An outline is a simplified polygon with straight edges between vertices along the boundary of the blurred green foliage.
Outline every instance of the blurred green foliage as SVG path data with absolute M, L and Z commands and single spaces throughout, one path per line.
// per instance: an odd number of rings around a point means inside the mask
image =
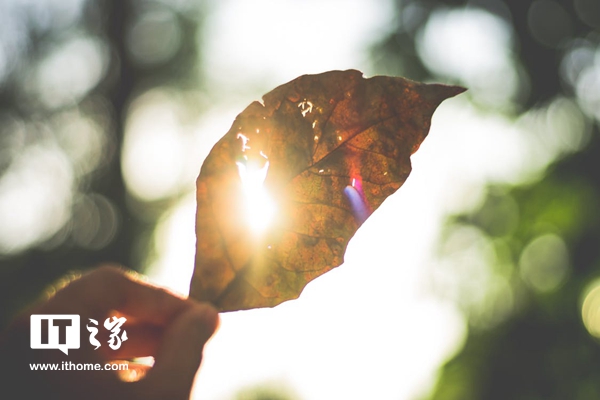
M 491 329 L 471 329 L 463 350 L 442 369 L 433 399 L 565 399 L 592 399 L 600 396 L 600 387 L 597 378 L 600 373 L 600 345 L 583 327 L 581 313 L 582 297 L 588 284 L 599 276 L 600 256 L 597 245 L 600 241 L 599 216 L 600 194 L 594 176 L 600 168 L 597 155 L 600 148 L 596 138 L 585 151 L 553 165 L 542 179 L 532 184 L 501 190 L 491 188 L 485 201 L 480 208 L 469 214 L 457 216 L 450 224 L 449 229 L 458 224 L 467 224 L 478 227 L 494 243 L 496 254 L 506 254 L 497 263 L 510 266 L 505 272 L 510 278 L 512 290 L 517 301 L 509 316 Z M 527 247 L 534 239 L 547 234 L 559 235 L 567 245 L 569 256 L 568 276 L 558 284 L 547 289 L 531 285 L 523 271 L 523 256 Z M 513 229 L 506 229 L 506 199 L 517 206 L 518 218 Z M 544 260 L 543 268 L 551 264 L 551 260 Z M 545 269 L 543 278 L 553 272 Z M 552 254 L 552 249 L 545 249 L 546 253 Z
M 600 275 L 600 141 L 598 126 L 600 105 L 596 95 L 590 97 L 585 86 L 599 83 L 600 64 L 582 56 L 588 47 L 597 59 L 600 54 L 600 3 L 593 1 L 499 1 L 495 0 L 463 1 L 421 1 L 400 0 L 395 3 L 399 22 L 403 15 L 413 15 L 412 24 L 400 23 L 375 52 L 390 73 L 401 73 L 418 80 L 429 79 L 454 78 L 457 83 L 471 87 L 461 74 L 444 73 L 428 64 L 419 48 L 424 26 L 433 15 L 460 10 L 483 10 L 505 22 L 512 32 L 515 65 L 519 72 L 520 88 L 527 88 L 511 98 L 509 107 L 478 101 L 478 93 L 473 93 L 472 101 L 487 113 L 500 112 L 514 119 L 544 110 L 555 98 L 573 99 L 589 127 L 589 140 L 583 149 L 557 158 L 538 176 L 516 186 L 491 182 L 480 205 L 471 211 L 450 217 L 440 248 L 441 260 L 455 259 L 439 268 L 451 266 L 451 270 L 438 273 L 454 276 L 451 284 L 458 286 L 458 294 L 449 295 L 468 317 L 470 328 L 464 348 L 440 370 L 437 384 L 430 398 L 443 400 L 474 399 L 600 399 L 600 345 L 584 326 L 597 323 L 598 319 L 582 320 L 582 304 Z M 567 143 L 574 126 L 568 125 L 550 125 Z M 433 283 L 440 293 L 452 292 L 443 287 L 449 283 L 442 279 Z M 541 131 L 541 145 L 553 140 L 548 131 Z M 487 274 L 489 280 L 481 279 L 473 271 Z M 596 77 L 587 81 L 586 74 Z M 464 266 L 474 262 L 472 269 Z

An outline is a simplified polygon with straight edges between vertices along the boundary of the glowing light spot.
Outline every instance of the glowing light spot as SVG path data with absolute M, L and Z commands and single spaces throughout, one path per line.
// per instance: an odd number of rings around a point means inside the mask
M 313 104 L 309 101 L 305 99 L 303 101 L 298 104 L 298 106 L 301 110 L 302 116 L 305 117 L 307 113 L 311 113 L 313 108 Z
M 258 168 L 256 165 L 249 163 L 236 162 L 243 189 L 246 222 L 254 234 L 261 234 L 266 230 L 274 218 L 276 207 L 273 201 L 264 187 L 264 182 L 268 173 L 269 161 L 267 161 L 262 168 Z
M 324 172 L 324 169 L 321 169 L 318 171 L 320 175 L 321 174 Z
M 249 149 L 251 149 L 251 147 L 247 145 L 248 141 L 250 140 L 248 137 L 241 133 L 238 133 L 236 137 L 237 139 L 241 139 L 242 141 L 242 152 L 244 152 Z
M 316 121 L 317 120 L 313 121 L 312 126 L 313 130 L 314 129 L 316 125 Z
M 581 310 L 583 323 L 590 334 L 595 337 L 600 338 L 600 280 L 594 280 L 584 292 L 583 301 Z
M 343 139 L 341 135 L 340 135 L 337 137 L 338 141 L 342 141 L 342 139 Z
M 535 239 L 526 246 L 521 255 L 519 262 L 520 273 L 523 280 L 535 290 L 541 292 L 549 292 L 554 290 L 562 284 L 567 279 L 570 268 L 569 265 L 569 256 L 567 247 L 562 238 L 553 234 L 546 234 Z
M 319 136 L 317 135 L 314 136 L 314 141 L 317 142 L 319 141 Z

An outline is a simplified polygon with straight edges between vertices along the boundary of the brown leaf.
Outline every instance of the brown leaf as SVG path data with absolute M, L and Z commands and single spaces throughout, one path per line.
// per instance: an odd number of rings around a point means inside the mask
M 230 130 L 213 148 L 204 163 L 197 181 L 196 259 L 190 297 L 210 302 L 223 311 L 272 306 L 297 297 L 308 282 L 342 263 L 346 245 L 364 219 L 403 184 L 411 170 L 410 155 L 415 152 L 429 131 L 432 114 L 442 100 L 465 91 L 459 87 L 419 83 L 396 77 L 377 76 L 366 80 L 359 71 L 349 70 L 302 76 L 271 91 L 263 97 L 263 103 L 253 102 L 237 117 Z

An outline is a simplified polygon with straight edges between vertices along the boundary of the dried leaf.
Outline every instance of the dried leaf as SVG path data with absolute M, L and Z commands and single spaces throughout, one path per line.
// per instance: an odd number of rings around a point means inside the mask
M 402 185 L 411 171 L 410 155 L 416 151 L 428 132 L 433 112 L 443 100 L 462 92 L 463 88 L 433 84 L 423 84 L 396 77 L 377 76 L 366 80 L 359 71 L 349 70 L 302 76 L 271 91 L 263 97 L 263 103 L 253 102 L 237 117 L 230 130 L 213 148 L 204 163 L 197 181 L 196 260 L 190 295 L 198 300 L 209 301 L 223 311 L 272 306 L 297 297 L 308 282 L 342 263 L 346 245 L 365 218 Z

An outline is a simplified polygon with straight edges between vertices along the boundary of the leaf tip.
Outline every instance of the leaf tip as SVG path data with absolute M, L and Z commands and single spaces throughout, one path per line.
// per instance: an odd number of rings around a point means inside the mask
M 452 97 L 462 93 L 468 90 L 467 88 L 459 86 L 448 86 L 452 88 L 453 88 L 454 92 L 453 94 L 448 97 Z
M 421 94 L 433 104 L 436 106 L 440 104 L 441 102 L 464 92 L 468 89 L 460 86 L 447 85 L 441 84 L 425 84 L 421 90 Z

